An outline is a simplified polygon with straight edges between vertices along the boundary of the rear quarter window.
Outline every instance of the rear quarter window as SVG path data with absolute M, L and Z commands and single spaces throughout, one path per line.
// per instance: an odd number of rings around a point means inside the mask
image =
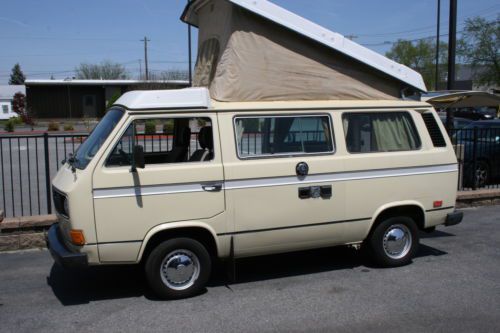
M 408 112 L 368 112 L 366 113 L 347 113 L 343 114 L 343 125 L 347 148 L 350 153 L 365 153 L 388 152 L 409 151 L 421 149 L 421 141 L 412 118 Z

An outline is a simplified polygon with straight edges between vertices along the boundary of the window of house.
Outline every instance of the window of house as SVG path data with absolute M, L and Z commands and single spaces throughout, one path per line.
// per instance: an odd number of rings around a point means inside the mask
M 139 145 L 143 147 L 146 165 L 170 163 L 195 162 L 201 162 L 213 160 L 213 145 L 212 126 L 210 118 L 187 118 L 168 118 L 146 119 L 137 120 L 131 123 L 113 150 L 107 161 L 106 166 L 110 167 L 119 166 L 130 166 L 133 158 L 132 154 L 134 145 Z
M 269 116 L 247 117 L 236 117 L 234 122 L 237 143 L 238 155 L 241 158 L 261 157 L 266 156 L 300 155 L 307 154 L 330 153 L 334 153 L 334 148 L 330 117 L 327 115 L 319 115 L 317 116 Z
M 9 113 L 9 109 L 8 105 L 2 105 L 2 110 L 4 114 L 8 114 Z
M 410 114 L 406 112 L 375 112 L 373 113 L 348 113 L 343 115 L 343 124 L 346 141 L 348 152 L 355 153 L 384 152 L 405 151 L 416 150 L 420 148 L 421 142 Z

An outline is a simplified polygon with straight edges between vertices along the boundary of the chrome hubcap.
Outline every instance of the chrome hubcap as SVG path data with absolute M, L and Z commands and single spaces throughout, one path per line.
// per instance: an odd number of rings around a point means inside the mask
M 487 176 L 488 177 L 486 168 L 483 166 L 481 165 L 476 168 L 476 181 L 478 186 L 481 186 L 485 184 L 487 180 Z
M 181 249 L 170 252 L 164 259 L 160 267 L 160 273 L 163 283 L 173 290 L 183 290 L 187 289 L 193 285 L 199 276 L 200 266 L 197 256 L 192 251 Z
M 393 259 L 401 259 L 409 253 L 412 243 L 412 239 L 410 230 L 406 226 L 401 224 L 397 224 L 390 227 L 385 233 L 383 239 L 383 247 L 385 252 L 387 256 Z

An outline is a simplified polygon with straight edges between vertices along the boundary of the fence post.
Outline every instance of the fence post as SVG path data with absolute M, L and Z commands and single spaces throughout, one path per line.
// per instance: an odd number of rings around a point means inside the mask
M 45 167 L 45 174 L 46 190 L 47 206 L 47 210 L 48 214 L 52 214 L 51 197 L 51 192 L 50 171 L 49 150 L 49 137 L 47 132 L 45 132 L 43 137 L 44 139 L 44 145 Z
M 476 173 L 477 159 L 477 132 L 478 128 L 474 127 L 473 131 L 473 135 L 472 160 L 472 189 L 475 190 L 477 189 L 477 177 Z

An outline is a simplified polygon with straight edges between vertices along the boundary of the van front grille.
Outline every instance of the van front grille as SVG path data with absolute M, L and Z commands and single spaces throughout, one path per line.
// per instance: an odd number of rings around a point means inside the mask
M 64 202 L 66 199 L 66 197 L 53 187 L 52 189 L 54 206 L 57 212 L 58 213 L 62 215 L 67 216 L 67 212 L 65 212 L 64 206 Z
M 422 116 L 425 124 L 430 136 L 433 143 L 434 147 L 446 147 L 446 142 L 440 129 L 433 114 L 430 112 L 425 112 L 427 113 L 422 113 Z

